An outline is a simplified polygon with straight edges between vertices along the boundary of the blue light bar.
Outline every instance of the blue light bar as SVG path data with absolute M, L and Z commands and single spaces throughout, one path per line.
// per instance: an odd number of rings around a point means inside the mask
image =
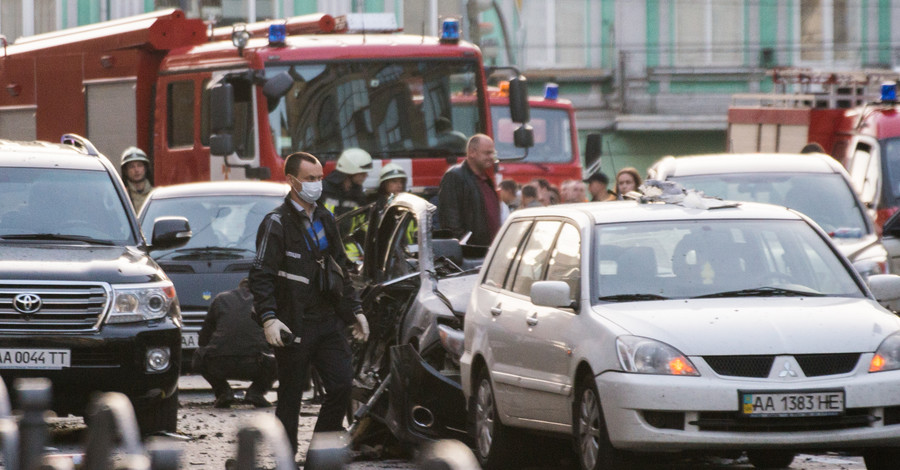
M 268 35 L 269 46 L 284 46 L 286 41 L 286 27 L 283 23 L 281 24 L 273 24 L 269 26 Z
M 547 100 L 557 100 L 559 96 L 559 89 L 558 84 L 554 83 L 547 83 L 545 86 L 545 91 L 544 98 Z
M 886 102 L 897 102 L 897 82 L 886 82 L 881 85 L 881 101 Z
M 459 19 L 453 18 L 444 19 L 442 23 L 441 30 L 440 42 L 445 43 L 455 43 L 459 41 L 460 37 L 460 24 Z

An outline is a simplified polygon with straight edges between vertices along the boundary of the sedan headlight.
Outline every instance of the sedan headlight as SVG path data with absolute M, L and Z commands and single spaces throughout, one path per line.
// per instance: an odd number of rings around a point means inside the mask
M 877 349 L 870 363 L 869 372 L 877 372 L 895 370 L 900 369 L 900 333 L 895 333 L 884 339 Z
M 618 357 L 622 368 L 627 372 L 649 374 L 696 376 L 700 375 L 690 360 L 676 349 L 666 344 L 652 339 L 635 336 L 619 336 L 616 341 Z
M 874 245 L 857 254 L 852 261 L 854 269 L 865 278 L 871 275 L 884 274 L 888 274 L 888 256 L 884 247 L 880 245 Z
M 125 323 L 163 318 L 168 312 L 170 307 L 175 300 L 176 294 L 173 284 L 168 281 L 158 283 L 134 285 L 127 284 L 119 285 L 113 285 L 113 305 L 106 323 Z

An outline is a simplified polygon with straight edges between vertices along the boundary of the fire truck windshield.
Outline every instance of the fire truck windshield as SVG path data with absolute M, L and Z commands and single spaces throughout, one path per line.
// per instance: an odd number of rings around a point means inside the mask
M 288 64 L 280 63 L 267 65 L 265 77 L 270 78 L 287 72 L 294 82 L 281 98 L 268 98 L 270 128 L 275 147 L 282 157 L 299 150 L 308 151 L 327 161 L 336 159 L 344 148 L 355 147 L 363 148 L 376 158 L 405 158 L 464 155 L 466 138 L 478 132 L 485 132 L 486 124 L 482 119 L 484 93 L 479 93 L 481 81 L 476 60 L 440 60 L 382 61 L 344 61 Z
M 573 153 L 569 115 L 567 111 L 562 109 L 540 108 L 532 105 L 530 112 L 531 118 L 530 123 L 534 130 L 534 146 L 529 149 L 527 157 L 519 162 L 532 163 L 571 163 L 573 159 Z M 501 160 L 505 157 L 509 158 L 523 153 L 521 149 L 517 149 L 514 145 L 513 134 L 518 125 L 510 119 L 509 107 L 505 105 L 492 105 L 491 110 L 496 149 Z

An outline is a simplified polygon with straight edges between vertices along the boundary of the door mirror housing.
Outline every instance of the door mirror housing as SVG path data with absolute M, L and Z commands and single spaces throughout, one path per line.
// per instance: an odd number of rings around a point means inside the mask
M 220 83 L 210 88 L 210 153 L 215 156 L 226 156 L 234 153 L 234 146 L 232 133 L 234 124 L 234 117 L 233 113 L 234 105 L 234 89 L 232 84 L 228 83 Z
M 527 81 L 524 76 L 519 75 L 509 81 L 509 98 L 510 116 L 512 121 L 520 124 L 524 124 L 530 122 L 530 109 L 528 99 Z
M 867 280 L 870 290 L 877 300 L 882 306 L 895 313 L 900 312 L 900 276 L 892 274 L 879 274 L 869 276 Z
M 571 290 L 568 283 L 561 281 L 537 281 L 532 284 L 531 289 L 531 301 L 534 305 L 557 308 L 573 308 L 575 303 L 571 298 Z
M 147 252 L 156 250 L 177 248 L 186 244 L 192 236 L 192 232 L 187 218 L 178 216 L 159 217 L 154 221 L 151 244 Z

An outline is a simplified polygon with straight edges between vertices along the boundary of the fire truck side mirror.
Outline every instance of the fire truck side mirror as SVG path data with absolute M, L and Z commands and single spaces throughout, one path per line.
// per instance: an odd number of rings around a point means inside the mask
M 234 91 L 233 86 L 229 83 L 221 83 L 214 86 L 210 89 L 210 154 L 218 156 L 226 156 L 234 153 L 234 146 L 232 132 L 234 121 L 233 111 L 234 105 Z
M 528 124 L 524 124 L 515 130 L 513 135 L 515 148 L 529 148 L 534 146 L 534 134 L 532 126 Z
M 596 162 L 598 162 L 601 157 L 602 151 L 602 135 L 598 133 L 592 133 L 587 135 L 585 146 L 585 168 L 593 168 Z
M 520 75 L 509 81 L 509 99 L 510 115 L 511 121 L 522 124 L 530 122 L 530 110 L 528 100 L 527 80 L 524 76 Z
M 271 101 L 276 101 L 285 95 L 290 89 L 293 86 L 294 80 L 289 73 L 285 71 L 267 79 L 262 89 L 264 95 Z

